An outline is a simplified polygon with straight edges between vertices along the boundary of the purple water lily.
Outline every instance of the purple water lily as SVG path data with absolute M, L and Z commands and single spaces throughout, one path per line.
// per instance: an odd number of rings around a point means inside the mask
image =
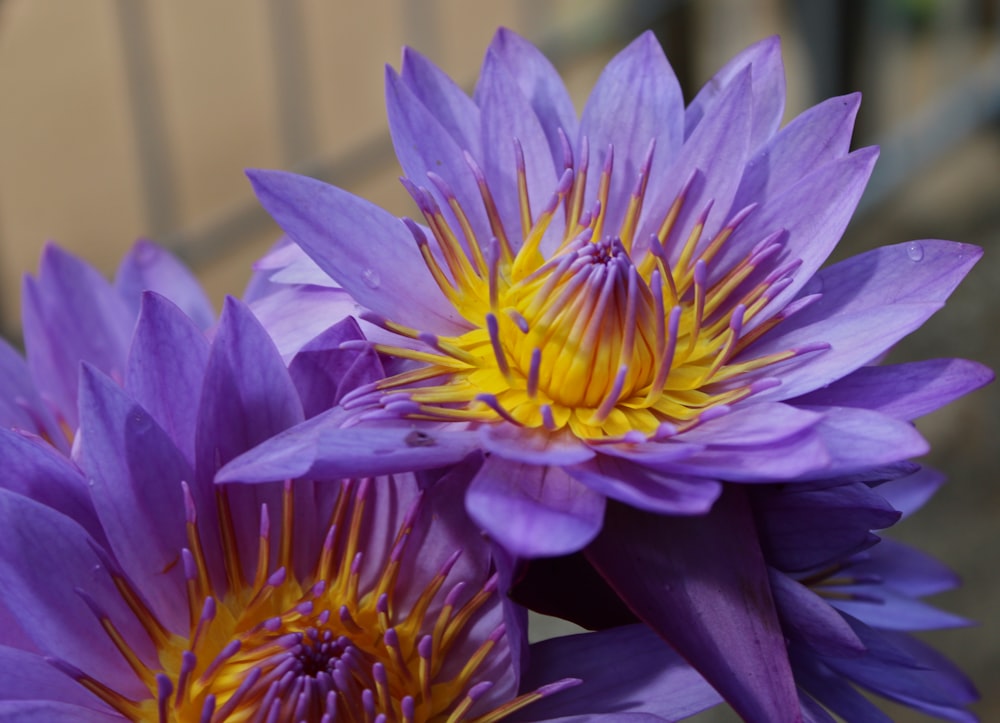
M 382 375 L 378 360 L 369 350 L 341 350 L 344 341 L 361 339 L 352 320 L 337 325 L 285 363 L 272 340 L 244 304 L 229 299 L 211 341 L 191 318 L 164 296 L 143 293 L 135 329 L 114 378 L 85 363 L 78 379 L 72 457 L 27 427 L 0 429 L 0 451 L 5 463 L 0 506 L 0 718 L 28 721 L 328 720 L 338 716 L 376 721 L 543 720 L 570 715 L 582 720 L 610 713 L 669 721 L 717 703 L 716 693 L 644 626 L 548 641 L 528 667 L 524 612 L 503 595 L 510 566 L 477 531 L 462 509 L 462 490 L 480 463 L 478 456 L 435 474 L 433 486 L 411 473 L 357 480 L 216 486 L 212 480 L 221 464 L 336 402 L 350 389 Z M 111 333 L 96 316 L 87 322 L 95 339 Z
M 422 222 L 398 218 L 355 196 L 314 180 L 281 172 L 253 171 L 249 176 L 263 205 L 309 260 L 284 247 L 271 279 L 312 298 L 325 293 L 363 305 L 377 351 L 408 362 L 404 368 L 342 400 L 354 426 L 310 423 L 230 463 L 219 480 L 267 481 L 287 476 L 390 473 L 429 446 L 460 460 L 475 445 L 488 452 L 466 495 L 466 510 L 487 533 L 518 557 L 556 556 L 581 549 L 633 610 L 706 674 L 746 718 L 784 720 L 799 704 L 746 489 L 724 483 L 800 482 L 840 476 L 922 455 L 928 447 L 909 421 L 990 380 L 988 369 L 958 359 L 872 367 L 890 347 L 935 312 L 981 254 L 979 248 L 929 239 L 884 247 L 821 269 L 857 205 L 878 153 L 872 148 L 848 151 L 858 95 L 829 99 L 779 129 L 784 107 L 784 76 L 777 39 L 756 43 L 727 64 L 685 108 L 676 78 L 652 34 L 644 34 L 608 63 L 578 118 L 558 73 L 537 49 L 513 33 L 500 30 L 489 48 L 472 98 L 420 54 L 405 50 L 401 71 L 387 70 L 386 93 L 391 136 Z

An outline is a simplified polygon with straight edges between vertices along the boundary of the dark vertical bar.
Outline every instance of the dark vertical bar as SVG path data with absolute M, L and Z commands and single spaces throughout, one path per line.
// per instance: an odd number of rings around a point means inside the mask
M 135 147 L 146 219 L 146 231 L 151 237 L 170 231 L 176 223 L 176 207 L 169 139 L 164 122 L 164 112 L 157 73 L 146 2 L 132 0 L 117 0 L 115 6 L 117 15 Z
M 275 70 L 278 127 L 285 165 L 289 167 L 304 162 L 316 149 L 314 110 L 311 101 L 308 57 L 303 28 L 302 4 L 296 0 L 271 0 L 268 5 L 273 57 L 273 66 Z

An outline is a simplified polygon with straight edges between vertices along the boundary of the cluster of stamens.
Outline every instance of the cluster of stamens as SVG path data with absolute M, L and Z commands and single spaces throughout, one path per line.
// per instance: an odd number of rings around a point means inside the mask
M 358 390 L 343 401 L 345 407 L 371 410 L 366 415 L 392 414 L 439 421 L 505 421 L 557 431 L 568 428 L 575 437 L 588 440 L 614 439 L 637 433 L 647 437 L 670 435 L 778 382 L 772 378 L 743 381 L 746 374 L 825 347 L 815 346 L 732 361 L 790 312 L 755 318 L 791 281 L 799 262 L 781 262 L 784 237 L 780 230 L 761 240 L 745 257 L 723 270 L 712 266 L 731 235 L 754 210 L 753 204 L 734 213 L 712 237 L 702 237 L 713 203 L 707 201 L 684 239 L 679 221 L 695 175 L 658 219 L 658 231 L 641 240 L 635 238 L 643 211 L 654 148 L 650 146 L 618 230 L 605 230 L 613 166 L 613 149 L 608 149 L 591 209 L 583 210 L 589 162 L 588 142 L 584 137 L 578 165 L 564 136 L 565 169 L 548 204 L 535 216 L 531 210 L 523 152 L 515 140 L 520 210 L 519 243 L 515 245 L 481 169 L 467 153 L 466 160 L 478 186 L 491 231 L 490 239 L 480 239 L 452 189 L 437 174 L 427 174 L 459 225 L 460 239 L 430 191 L 403 179 L 422 214 L 436 247 L 419 224 L 406 220 L 428 268 L 442 292 L 472 327 L 467 333 L 446 337 L 422 332 L 370 313 L 368 319 L 421 345 L 377 345 L 379 351 L 418 362 L 414 368 Z M 563 208 L 565 231 L 554 243 L 547 233 L 558 210 Z M 555 247 L 546 257 L 542 248 Z
M 481 616 L 499 603 L 495 574 L 479 590 L 470 591 L 466 580 L 444 587 L 461 551 L 455 552 L 400 611 L 399 573 L 420 502 L 413 504 L 375 581 L 366 585 L 361 579 L 365 553 L 365 508 L 371 493 L 370 481 L 344 481 L 313 571 L 302 580 L 293 571 L 292 484 L 285 483 L 282 535 L 278 543 L 278 561 L 272 560 L 271 524 L 266 506 L 262 507 L 256 568 L 253 579 L 246 579 L 224 487 L 218 490 L 226 584 L 224 593 L 215 592 L 202 544 L 194 503 L 186 486 L 188 547 L 182 551 L 189 603 L 189 634 L 169 632 L 107 555 L 102 555 L 118 590 L 154 644 L 157 659 L 148 661 L 129 644 L 114 621 L 83 591 L 79 591 L 129 665 L 151 694 L 147 699 L 133 700 L 101 681 L 100 673 L 83 672 L 58 659 L 51 662 L 131 721 L 346 721 L 362 723 L 496 721 L 542 697 L 579 682 L 567 679 L 480 711 L 476 705 L 495 683 L 483 676 L 490 660 L 504 659 L 506 630 L 502 622 L 474 645 L 463 639 Z

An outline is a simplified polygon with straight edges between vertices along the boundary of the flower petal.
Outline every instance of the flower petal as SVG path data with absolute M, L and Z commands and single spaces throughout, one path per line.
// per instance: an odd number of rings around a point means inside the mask
M 718 110 L 717 102 L 722 90 L 748 66 L 752 71 L 753 85 L 753 121 L 749 144 L 753 150 L 773 136 L 779 127 L 783 116 L 785 103 L 785 78 L 779 36 L 771 36 L 750 46 L 732 58 L 698 93 L 685 110 L 685 136 L 690 137 L 693 131 L 706 115 L 710 115 Z
M 908 475 L 892 479 L 878 486 L 877 491 L 892 507 L 900 512 L 904 518 L 909 516 L 921 508 L 945 482 L 945 476 L 940 472 L 928 467 L 923 467 Z
M 615 716 L 615 720 L 630 720 L 628 713 L 650 713 L 650 720 L 678 720 L 697 713 L 721 702 L 719 694 L 650 629 L 643 625 L 631 625 L 604 631 L 552 638 L 530 646 L 530 663 L 522 683 L 522 690 L 532 690 L 562 678 L 580 678 L 581 684 L 543 698 L 512 717 L 512 721 L 568 720 L 577 721 L 608 720 L 607 716 Z
M 820 598 L 815 592 L 781 572 L 771 569 L 769 573 L 771 588 L 777 610 L 785 633 L 821 655 L 832 655 L 842 657 L 858 656 L 864 653 L 865 647 L 850 626 L 831 604 Z
M 59 427 L 35 386 L 24 358 L 4 340 L 0 338 L 0 429 L 11 428 L 47 437 L 53 445 L 68 453 L 69 447 L 65 435 Z
M 468 151 L 478 158 L 481 154 L 480 123 L 479 110 L 474 101 L 446 74 L 419 52 L 407 46 L 403 51 L 400 75 L 402 82 L 445 129 L 460 149 Z M 414 177 L 415 181 L 422 182 L 424 177 Z
M 120 263 L 115 278 L 115 287 L 127 302 L 134 316 L 138 316 L 143 292 L 149 290 L 165 296 L 182 309 L 201 330 L 209 328 L 215 321 L 214 310 L 203 289 L 189 269 L 166 250 L 150 241 L 140 239 Z
M 471 516 L 491 537 L 512 554 L 521 557 L 553 556 L 570 553 L 580 549 L 593 539 L 600 529 L 604 511 L 604 497 L 578 482 L 560 468 L 511 462 L 494 456 L 487 458 L 479 472 L 473 480 L 466 495 L 466 509 Z
M 25 700 L 21 701 L 0 701 L 0 719 L 22 723 L 119 723 L 123 719 L 119 714 L 102 712 L 89 707 L 49 700 Z
M 46 700 L 95 708 L 105 707 L 96 697 L 80 684 L 60 671 L 40 655 L 0 644 L 0 701 L 15 701 Z
M 730 486 L 706 516 L 666 518 L 616 504 L 609 506 L 603 532 L 586 550 L 588 558 L 636 613 L 707 678 L 746 721 L 792 720 L 799 706 L 782 633 L 771 596 L 766 567 L 759 546 L 749 505 L 741 488 Z
M 781 372 L 782 384 L 753 397 L 758 401 L 786 399 L 803 394 L 835 381 L 874 359 L 907 334 L 917 328 L 939 308 L 981 255 L 981 249 L 969 245 L 937 240 L 926 240 L 883 247 L 853 257 L 822 270 L 802 290 L 801 295 L 822 294 L 821 298 L 784 321 L 741 354 L 734 362 L 819 342 L 829 343 L 832 348 L 819 354 L 802 357 Z
M 651 141 L 655 141 L 656 146 L 650 179 L 665 178 L 683 144 L 684 103 L 679 83 L 663 51 L 652 32 L 646 31 L 609 62 L 594 86 L 583 110 L 580 127 L 581 138 L 587 138 L 590 146 L 590 169 L 587 182 L 587 198 L 596 198 L 601 166 L 609 145 L 614 147 L 614 171 L 612 175 L 605 229 L 614 234 L 621 224 L 631 191 L 642 166 Z
M 442 334 L 460 334 L 468 327 L 436 285 L 406 227 L 396 217 L 368 202 L 332 186 L 310 178 L 277 171 L 249 171 L 248 175 L 260 202 L 287 234 L 297 243 L 362 306 L 404 324 Z
M 595 456 L 595 452 L 581 441 L 572 436 L 551 434 L 544 430 L 520 427 L 510 424 L 492 424 L 481 427 L 479 431 L 484 449 L 511 461 L 537 465 L 549 465 L 564 466 L 587 461 Z
M 579 124 L 572 100 L 562 80 L 552 63 L 532 44 L 516 33 L 506 28 L 500 28 L 495 34 L 488 51 L 506 70 L 515 80 L 537 116 L 544 131 L 552 159 L 561 159 L 563 153 L 559 130 L 563 131 L 567 140 L 571 143 L 577 138 Z
M 81 413 L 80 463 L 87 476 L 92 500 L 117 561 L 167 628 L 176 633 L 187 628 L 187 597 L 183 568 L 179 563 L 180 550 L 187 545 L 182 483 L 194 479 L 191 466 L 156 421 L 114 383 L 86 364 L 81 373 L 80 406 Z
M 122 600 L 107 571 L 104 560 L 95 553 L 96 544 L 79 525 L 62 514 L 20 495 L 0 489 L 0 577 L 5 582 L 0 588 L 0 597 L 23 629 L 45 654 L 56 656 L 80 669 L 99 673 L 102 681 L 124 694 L 138 699 L 149 693 L 122 657 L 94 614 L 76 590 L 83 590 L 106 614 L 139 657 L 151 664 L 156 658 L 150 641 Z
M 192 466 L 195 458 L 196 416 L 192 411 L 198 408 L 209 350 L 209 345 L 204 335 L 188 316 L 167 299 L 153 292 L 145 292 L 143 297 L 141 310 L 129 354 L 125 379 L 125 389 L 167 433 Z
M 907 421 L 923 416 L 992 381 L 995 375 L 992 370 L 978 363 L 962 359 L 935 359 L 893 365 L 862 367 L 840 380 L 795 399 L 794 403 L 803 405 L 861 407 Z
M 913 597 L 921 597 L 936 594 L 959 587 L 960 581 L 959 576 L 945 564 L 921 551 L 889 538 L 885 538 L 867 552 L 863 559 L 851 563 L 852 573 L 862 576 L 871 576 L 882 581 L 884 586 Z

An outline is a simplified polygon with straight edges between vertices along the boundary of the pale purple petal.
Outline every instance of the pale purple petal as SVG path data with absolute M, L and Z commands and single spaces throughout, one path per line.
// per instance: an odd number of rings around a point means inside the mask
M 945 241 L 925 240 L 883 247 L 853 257 L 822 270 L 802 290 L 802 295 L 821 293 L 821 298 L 783 322 L 733 361 L 736 362 L 820 342 L 833 346 L 828 351 L 801 357 L 781 373 L 782 384 L 754 397 L 758 401 L 787 399 L 814 390 L 842 377 L 874 359 L 903 337 L 917 328 L 941 306 L 982 253 L 978 247 Z
M 436 333 L 459 334 L 468 327 L 440 291 L 426 267 L 411 234 L 399 219 L 370 203 L 327 184 L 305 177 L 277 171 L 252 171 L 248 174 L 261 203 L 291 238 L 297 243 L 361 305 L 398 322 Z
M 883 586 L 875 590 L 865 585 L 850 586 L 842 585 L 830 590 L 837 595 L 830 600 L 831 605 L 873 627 L 886 630 L 913 631 L 935 630 L 970 626 L 974 623 L 966 618 L 935 608 L 931 605 Z M 839 594 L 845 595 L 847 599 L 840 599 Z M 851 598 L 855 594 L 861 597 L 857 599 Z
M 945 476 L 940 472 L 928 467 L 923 467 L 912 474 L 888 481 L 877 488 L 877 493 L 887 500 L 892 507 L 902 513 L 902 517 L 908 517 L 922 507 L 945 482 Z
M 733 205 L 735 211 L 751 203 L 773 197 L 785 191 L 814 169 L 843 157 L 848 153 L 855 118 L 862 97 L 857 93 L 826 100 L 800 114 L 778 133 L 747 162 Z
M 196 415 L 192 413 L 198 406 L 202 391 L 202 384 L 208 357 L 209 345 L 203 334 L 190 318 L 171 302 L 155 293 L 148 292 L 143 295 L 142 307 L 129 353 L 125 382 L 125 389 L 167 433 L 192 466 L 195 458 Z
M 407 46 L 403 51 L 400 75 L 403 83 L 447 131 L 459 147 L 479 157 L 481 153 L 480 124 L 479 110 L 473 100 L 448 76 L 422 54 Z
M 956 588 L 961 584 L 958 575 L 945 564 L 921 551 L 889 538 L 883 538 L 880 543 L 867 551 L 862 559 L 851 563 L 852 574 L 868 575 L 881 581 L 887 587 L 913 597 L 920 597 L 932 595 Z
M 115 287 L 126 301 L 134 316 L 138 316 L 143 292 L 149 290 L 165 296 L 182 309 L 200 329 L 206 329 L 214 323 L 215 315 L 210 301 L 199 283 L 190 270 L 165 249 L 148 240 L 139 240 L 120 263 L 115 278 Z
M 810 648 L 818 654 L 850 657 L 864 654 L 865 647 L 847 622 L 829 603 L 807 587 L 773 568 L 769 572 L 774 602 L 786 634 Z
M 68 451 L 68 445 L 63 431 L 59 428 L 50 411 L 36 389 L 25 361 L 5 340 L 0 339 L 0 428 L 12 428 L 48 437 L 53 445 L 64 451 Z
M 719 694 L 654 632 L 644 625 L 632 625 L 609 630 L 554 638 L 531 645 L 529 666 L 522 682 L 522 690 L 532 690 L 563 678 L 579 678 L 582 682 L 578 685 L 543 698 L 512 717 L 511 721 L 569 720 L 573 721 L 606 720 L 645 720 L 627 717 L 629 713 L 650 715 L 649 720 L 678 720 L 697 713 L 721 702 Z
M 344 289 L 309 286 L 282 286 L 279 290 L 253 302 L 250 308 L 266 329 L 286 362 L 291 360 L 305 345 L 328 329 L 331 325 L 361 312 L 363 308 Z M 387 343 L 393 343 L 398 337 L 394 337 Z
M 479 430 L 484 449 L 508 460 L 530 464 L 563 466 L 584 462 L 595 457 L 595 451 L 580 440 L 571 435 L 550 433 L 545 430 L 521 427 L 510 424 L 483 425 Z
M 747 67 L 751 68 L 753 83 L 753 120 L 750 142 L 751 148 L 756 149 L 776 132 L 783 117 L 785 102 L 785 78 L 779 37 L 774 36 L 757 42 L 733 57 L 698 93 L 685 110 L 685 136 L 689 137 L 705 116 L 717 112 L 722 90 Z
M 81 375 L 80 403 L 81 417 L 80 440 L 80 462 L 89 482 L 92 500 L 115 556 L 125 572 L 135 583 L 160 620 L 172 631 L 181 632 L 187 625 L 187 597 L 182 565 L 178 564 L 181 549 L 187 545 L 182 483 L 194 479 L 190 464 L 154 419 L 114 383 L 85 365 Z
M 721 446 L 709 447 L 682 460 L 662 465 L 663 473 L 678 473 L 737 482 L 768 482 L 800 478 L 807 475 L 821 472 L 829 467 L 830 456 L 821 436 L 811 431 L 806 431 L 769 444 L 750 447 Z
M 528 101 L 542 126 L 549 145 L 551 157 L 559 160 L 562 156 L 562 142 L 559 135 L 560 129 L 571 143 L 577 138 L 578 120 L 572 100 L 555 67 L 536 47 L 516 33 L 506 28 L 500 28 L 496 33 L 488 50 L 516 81 L 523 95 Z M 477 101 L 481 101 L 477 87 Z
M 0 644 L 0 701 L 14 701 L 46 700 L 109 710 L 98 699 L 79 683 L 60 671 L 40 655 Z
M 794 720 L 799 709 L 794 681 L 785 650 L 785 640 L 776 615 L 762 553 L 758 545 L 751 512 L 741 489 L 731 486 L 706 516 L 665 518 L 615 504 L 609 507 L 602 534 L 586 550 L 588 558 L 635 612 L 687 659 L 726 699 L 746 721 Z
M 629 197 L 652 140 L 656 145 L 650 178 L 655 183 L 666 177 L 683 143 L 684 103 L 679 83 L 663 51 L 652 32 L 646 31 L 609 62 L 594 86 L 583 110 L 580 127 L 581 138 L 587 138 L 590 146 L 590 168 L 587 185 L 587 198 L 595 198 L 601 170 L 608 147 L 614 146 L 614 166 L 605 227 L 612 234 L 620 226 Z
M 83 599 L 75 590 L 81 589 L 108 614 L 133 650 L 150 665 L 157 659 L 148 638 L 120 597 L 102 560 L 94 551 L 96 544 L 75 522 L 55 511 L 29 499 L 0 489 L 0 573 L 5 583 L 0 587 L 0 596 L 23 629 L 46 654 L 56 656 L 82 670 L 99 671 L 102 680 L 127 696 L 138 697 L 149 693 L 131 670 Z
M 495 540 L 511 553 L 521 557 L 551 556 L 565 554 L 581 549 L 599 532 L 604 511 L 604 497 L 572 478 L 563 469 L 511 462 L 494 456 L 488 458 L 470 486 L 466 498 L 466 508 L 473 519 Z
M 913 425 L 870 410 L 844 407 L 823 410 L 823 418 L 815 430 L 821 438 L 829 458 L 827 466 L 806 474 L 812 478 L 843 475 L 924 455 L 929 449 L 929 445 Z
M 992 370 L 978 363 L 962 359 L 935 359 L 893 365 L 862 367 L 840 380 L 795 399 L 793 403 L 814 406 L 835 406 L 862 407 L 903 420 L 912 420 L 927 414 L 992 381 L 994 374 Z
M 698 425 L 678 436 L 680 442 L 704 445 L 747 447 L 772 444 L 807 431 L 817 426 L 824 417 L 821 413 L 796 408 L 786 404 L 760 403 L 738 408 L 727 414 Z
M 722 486 L 719 482 L 703 477 L 658 472 L 650 466 L 624 456 L 619 458 L 603 454 L 588 462 L 567 467 L 566 471 L 572 476 L 594 490 L 608 497 L 641 509 L 659 513 L 683 515 L 702 514 L 708 511 L 721 492 Z

